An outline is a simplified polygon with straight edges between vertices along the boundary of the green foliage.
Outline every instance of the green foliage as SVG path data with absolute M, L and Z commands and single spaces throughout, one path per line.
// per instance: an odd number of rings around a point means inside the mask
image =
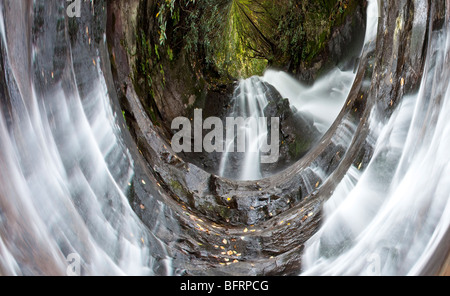
M 254 19 L 250 21 L 244 14 L 250 15 L 247 1 L 243 0 L 200 0 L 195 7 L 189 14 L 187 20 L 186 49 L 191 51 L 196 54 L 204 53 L 207 67 L 215 69 L 222 76 L 226 76 L 238 78 L 242 78 L 257 74 L 262 74 L 268 63 L 267 55 L 255 51 L 259 46 L 252 31 Z
M 170 63 L 178 58 L 180 52 L 191 58 L 195 65 L 201 63 L 202 69 L 207 71 L 212 70 L 222 77 L 245 78 L 249 76 L 261 74 L 269 64 L 282 67 L 288 64 L 298 64 L 304 61 L 309 62 L 322 51 L 332 32 L 332 27 L 341 23 L 350 4 L 354 6 L 357 0 L 321 0 L 311 1 L 287 0 L 157 0 L 154 19 L 158 32 L 153 45 L 154 55 L 158 61 L 162 59 L 162 52 Z
M 296 64 L 300 63 L 302 58 L 302 54 L 305 44 L 305 37 L 304 24 L 305 18 L 304 13 L 298 6 L 295 1 L 290 0 L 287 4 L 287 10 L 283 12 L 278 25 L 278 32 L 284 32 L 279 35 L 278 44 L 281 54 L 278 63 L 284 64 L 290 59 Z
M 326 43 L 331 37 L 334 28 L 341 25 L 344 21 L 348 13 L 352 12 L 361 1 L 355 0 L 323 0 L 321 1 L 308 1 L 303 4 L 304 18 L 303 25 L 305 40 L 301 55 L 301 60 L 306 63 L 311 61 L 321 53 L 326 45 Z
M 219 67 L 223 67 L 232 77 L 245 78 L 254 75 L 261 75 L 267 66 L 268 62 L 272 55 L 271 48 L 273 44 L 270 36 L 274 27 L 270 16 L 266 15 L 266 17 L 258 18 L 252 8 L 252 2 L 243 0 L 233 0 L 232 2 L 228 25 L 225 32 L 225 38 L 226 42 L 225 46 L 216 58 L 217 63 Z
M 173 61 L 174 57 L 172 49 L 169 47 L 167 49 L 167 54 L 170 61 Z
M 155 54 L 158 60 L 162 59 L 161 58 L 159 54 L 159 47 L 156 43 L 154 47 L 155 50 Z
M 157 45 L 152 46 L 152 42 L 146 35 L 144 31 L 140 30 L 136 35 L 137 44 L 136 49 L 136 60 L 133 78 L 136 91 L 141 98 L 148 98 L 143 101 L 145 106 L 144 106 L 154 124 L 158 125 L 157 118 L 155 110 L 158 110 L 154 100 L 153 79 L 154 78 L 155 66 L 160 59 Z M 139 83 L 141 79 L 143 79 L 143 83 Z

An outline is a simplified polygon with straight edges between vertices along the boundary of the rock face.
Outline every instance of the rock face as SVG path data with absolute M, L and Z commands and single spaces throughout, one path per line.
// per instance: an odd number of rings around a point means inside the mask
M 367 0 L 361 1 L 327 1 L 333 3 L 326 9 L 324 8 L 327 12 L 316 8 L 308 11 L 306 15 L 305 30 L 306 39 L 302 57 L 290 61 L 289 66 L 286 70 L 293 73 L 300 80 L 307 83 L 312 83 L 325 71 L 339 64 L 345 60 L 358 58 L 364 41 L 364 35 L 366 24 L 366 20 Z M 327 21 L 323 22 L 323 18 L 329 17 Z M 306 6 L 315 6 L 307 2 Z
M 354 41 L 358 32 L 363 32 L 365 1 L 343 1 L 333 0 L 317 6 L 312 0 L 297 6 L 286 0 L 268 1 L 263 0 L 241 1 L 214 1 L 208 0 L 196 2 L 189 1 L 133 0 L 126 3 L 108 3 L 109 23 L 108 36 L 123 36 L 119 38 L 109 38 L 110 50 L 113 70 L 118 82 L 117 89 L 124 94 L 124 79 L 131 79 L 134 87 L 152 121 L 170 136 L 170 121 L 179 116 L 192 117 L 194 108 L 208 109 L 212 105 L 216 106 L 229 105 L 224 101 L 232 95 L 234 80 L 261 73 L 267 65 L 281 68 L 308 82 L 313 81 L 322 70 L 338 61 L 344 54 L 343 48 Z M 222 69 L 246 69 L 245 73 L 237 70 Z M 225 110 L 217 110 L 218 115 Z
M 160 43 L 158 34 L 159 28 L 159 21 L 155 17 L 161 1 L 149 0 L 151 1 L 133 0 L 125 3 L 117 2 L 108 3 L 108 40 L 113 72 L 119 97 L 123 97 L 126 92 L 126 88 L 132 86 L 143 103 L 143 107 L 153 122 L 168 139 L 171 135 L 170 125 L 174 118 L 181 116 L 192 118 L 195 107 L 219 113 L 225 111 L 218 106 L 228 106 L 227 100 L 232 93 L 232 80 L 228 79 L 225 84 L 219 80 L 215 72 L 204 68 L 202 64 L 203 55 L 191 56 L 184 48 L 185 42 L 177 40 L 176 33 L 167 32 L 169 38 L 163 47 Z M 128 114 L 126 105 L 123 110 Z

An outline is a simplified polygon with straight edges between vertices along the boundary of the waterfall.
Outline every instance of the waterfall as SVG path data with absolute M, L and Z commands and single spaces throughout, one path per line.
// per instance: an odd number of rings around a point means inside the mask
M 7 6 L 0 2 L 1 64 L 0 154 L 0 275 L 65 275 L 72 274 L 95 275 L 152 274 L 148 267 L 150 260 L 143 241 L 147 239 L 146 230 L 133 211 L 124 193 L 133 175 L 133 162 L 128 151 L 120 137 L 120 130 L 117 123 L 117 115 L 113 112 L 99 56 L 70 45 L 70 41 L 64 33 L 65 27 L 58 24 L 59 3 L 46 1 L 45 10 L 51 17 L 46 18 L 42 24 L 47 30 L 41 31 L 34 22 L 32 5 L 27 1 L 10 1 Z M 31 39 L 33 28 L 36 32 Z
M 281 71 L 267 70 L 263 78 L 265 81 L 275 86 L 283 97 L 288 99 L 293 107 L 300 112 L 313 118 L 315 126 L 324 135 L 334 122 L 342 109 L 347 98 L 356 75 L 353 71 L 348 70 L 344 71 L 338 68 L 335 68 L 319 79 L 312 85 L 308 86 L 304 85 L 287 73 Z
M 391 19 L 385 15 L 393 2 L 377 8 L 377 0 L 368 0 L 367 27 L 361 65 L 357 73 L 344 67 L 336 67 L 317 79 L 313 85 L 303 84 L 286 72 L 269 69 L 261 76 L 240 80 L 235 87 L 229 119 L 243 118 L 229 127 L 220 164 L 220 176 L 212 175 L 173 152 L 161 128 L 153 125 L 140 99 L 129 86 L 122 106 L 128 113 L 126 123 L 116 93 L 105 31 L 106 24 L 105 1 L 83 1 L 81 17 L 72 19 L 66 13 L 67 1 L 36 0 L 32 1 L 0 0 L 0 275 L 259 275 L 266 274 L 333 275 L 434 275 L 449 252 L 450 206 L 450 41 L 449 2 L 415 0 L 397 7 L 415 18 L 402 25 L 404 14 Z M 308 154 L 286 169 L 267 176 L 262 159 L 267 145 L 274 142 L 274 125 L 267 112 L 274 100 L 289 102 L 289 110 L 306 118 L 318 132 L 319 138 Z M 410 68 L 397 72 L 418 78 L 413 90 L 405 88 L 405 77 L 389 81 L 389 73 L 384 73 L 384 65 L 389 69 Z M 383 46 L 405 50 L 401 66 L 396 52 L 392 52 L 392 61 L 381 61 Z M 385 25 L 379 19 L 391 25 L 396 23 L 395 32 L 376 32 Z M 426 61 L 422 73 L 412 73 L 417 60 Z M 435 21 L 431 7 L 436 10 L 446 7 Z M 385 45 L 391 40 L 388 33 L 394 33 L 392 39 L 403 46 Z M 407 27 L 413 27 L 411 35 L 403 34 Z M 148 49 L 163 55 L 161 47 Z M 395 91 L 396 100 L 386 107 Z M 429 37 L 423 49 L 422 36 Z M 164 72 L 164 67 L 158 64 L 158 71 Z
M 268 90 L 263 84 L 259 77 L 252 77 L 252 78 L 241 80 L 234 93 L 233 100 L 233 109 L 229 116 L 231 118 L 255 119 L 256 125 L 248 124 L 237 127 L 238 131 L 245 135 L 245 151 L 240 153 L 244 155 L 235 155 L 236 148 L 235 141 L 226 141 L 226 148 L 221 161 L 220 170 L 220 175 L 243 180 L 257 180 L 262 178 L 260 167 L 260 158 L 261 154 L 260 149 L 264 142 L 267 143 L 268 137 L 268 129 L 267 122 L 258 119 L 265 118 L 264 109 L 267 107 L 268 101 L 266 94 Z M 238 162 L 237 167 L 230 168 L 230 163 Z M 237 157 L 241 159 L 238 161 L 231 159 Z
M 344 71 L 336 68 L 319 79 L 312 86 L 306 86 L 290 75 L 283 71 L 267 70 L 262 78 L 256 76 L 241 80 L 235 90 L 232 101 L 233 106 L 232 110 L 228 116 L 232 118 L 242 117 L 256 120 L 265 116 L 265 109 L 270 101 L 269 97 L 274 95 L 273 90 L 269 90 L 267 84 L 273 86 L 282 98 L 288 99 L 292 109 L 313 121 L 315 126 L 322 136 L 327 132 L 338 116 L 347 98 L 356 75 L 353 71 Z M 267 122 L 258 121 L 257 128 L 250 124 L 238 127 L 246 136 L 247 150 L 239 154 L 235 153 L 234 142 L 227 144 L 225 152 L 222 156 L 219 175 L 228 178 L 242 180 L 258 180 L 265 177 L 261 171 L 260 157 L 262 144 L 268 142 L 268 133 Z
M 381 126 L 374 115 L 370 124 L 372 136 L 377 139 L 373 159 L 365 171 L 354 175 L 355 167 L 350 170 L 346 178 L 352 178 L 354 182 L 341 184 L 325 207 L 325 221 L 319 232 L 308 242 L 304 257 L 304 275 L 414 275 L 427 274 L 433 254 L 447 254 L 446 233 L 450 226 L 450 184 L 448 178 L 450 171 L 450 160 L 448 152 L 450 148 L 450 128 L 448 118 L 450 114 L 450 75 L 449 70 L 450 35 L 447 27 L 431 34 L 424 74 L 420 88 L 417 93 L 405 97 L 402 102 L 388 122 Z

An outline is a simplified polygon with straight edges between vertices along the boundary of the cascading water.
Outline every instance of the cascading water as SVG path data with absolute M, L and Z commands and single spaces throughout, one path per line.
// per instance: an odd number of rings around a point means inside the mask
M 319 78 L 312 86 L 306 86 L 301 84 L 294 78 L 289 76 L 287 73 L 270 70 L 266 71 L 263 80 L 275 86 L 282 96 L 289 99 L 291 105 L 301 113 L 306 115 L 313 119 L 316 127 L 323 135 L 329 129 L 336 119 L 341 110 L 347 98 L 356 75 L 353 71 L 343 71 L 338 68 L 331 71 L 323 77 Z
M 371 117 L 370 125 L 373 138 L 377 139 L 373 159 L 363 174 L 352 166 L 344 180 L 354 180 L 342 182 L 324 208 L 325 221 L 319 232 L 308 242 L 304 257 L 304 275 L 415 275 L 428 274 L 432 268 L 433 256 L 445 256 L 448 252 L 447 232 L 450 226 L 450 189 L 448 180 L 449 168 L 449 127 L 448 118 L 450 110 L 449 65 L 450 40 L 447 27 L 431 34 L 423 79 L 418 94 L 407 96 L 387 123 L 381 126 L 375 116 Z
M 265 109 L 271 100 L 269 96 L 273 96 L 273 90 L 269 90 L 265 82 L 274 87 L 282 97 L 288 99 L 293 110 L 305 118 L 309 118 L 320 133 L 315 140 L 324 135 L 334 122 L 343 107 L 356 75 L 353 71 L 342 71 L 337 67 L 311 86 L 305 86 L 285 72 L 272 70 L 267 70 L 262 77 L 253 77 L 241 80 L 235 91 L 232 102 L 233 109 L 229 117 L 258 120 L 258 129 L 249 124 L 238 127 L 246 136 L 247 145 L 245 151 L 241 153 L 233 153 L 237 150 L 233 144 L 228 144 L 225 152 L 222 157 L 219 175 L 224 177 L 241 180 L 258 180 L 266 176 L 262 174 L 260 162 L 260 149 L 268 140 L 268 124 L 257 119 L 266 118 Z
M 269 92 L 262 82 L 272 85 L 283 98 L 289 99 L 292 108 L 297 112 L 311 119 L 322 136 L 326 133 L 339 115 L 352 87 L 356 74 L 352 69 L 341 69 L 337 67 L 318 79 L 312 86 L 304 85 L 287 73 L 270 69 L 266 71 L 262 77 L 253 77 L 241 80 L 236 89 L 232 100 L 233 109 L 229 116 L 234 118 L 239 117 L 255 119 L 265 117 L 264 109 L 270 101 L 267 97 Z M 234 146 L 229 144 L 221 160 L 219 175 L 224 177 L 241 180 L 256 180 L 266 177 L 261 173 L 260 158 L 260 148 L 263 143 L 267 143 L 268 136 L 267 124 L 259 124 L 258 129 L 252 129 L 247 126 L 240 127 L 247 135 L 247 150 L 240 155 L 236 155 Z M 365 41 L 366 45 L 375 39 L 378 20 L 377 1 L 369 1 Z M 238 161 L 239 165 L 232 165 Z M 237 176 L 236 172 L 240 172 Z
M 246 141 L 246 145 L 244 155 L 240 155 L 236 156 L 234 152 L 237 151 L 233 142 L 227 143 L 225 152 L 222 158 L 220 168 L 220 175 L 232 178 L 236 178 L 236 172 L 241 172 L 237 179 L 244 180 L 257 180 L 262 178 L 260 167 L 260 148 L 264 142 L 267 143 L 268 137 L 268 128 L 267 123 L 258 119 L 265 117 L 264 110 L 267 106 L 269 101 L 266 96 L 267 89 L 257 76 L 241 81 L 235 91 L 233 99 L 233 111 L 229 114 L 230 118 L 242 118 L 246 119 L 251 118 L 256 120 L 258 126 L 253 126 L 249 124 L 237 127 L 238 131 L 245 135 Z M 229 164 L 233 162 L 230 158 L 237 157 L 242 158 L 237 167 L 229 168 Z
M 98 57 L 81 48 L 71 47 L 63 26 L 57 24 L 56 13 L 63 11 L 60 4 L 45 2 L 45 13 L 54 16 L 45 20 L 42 31 L 33 22 L 31 1 L 12 1 L 5 5 L 0 1 L 1 64 L 0 155 L 0 275 L 67 275 L 68 263 L 73 260 L 73 253 L 81 258 L 80 267 L 84 275 L 152 274 L 148 267 L 150 260 L 144 242 L 147 238 L 147 232 L 131 208 L 124 193 L 133 172 L 133 163 L 128 151 L 118 136 L 120 132 L 109 101 L 108 92 Z M 35 33 L 32 40 L 23 37 L 30 37 L 32 28 L 40 33 Z M 76 267 L 71 273 L 82 272 Z M 48 69 L 48 65 L 55 65 L 54 69 Z
M 285 73 L 268 69 L 264 76 L 241 81 L 235 91 L 232 117 L 263 117 L 270 98 L 269 84 L 298 111 L 313 120 L 322 137 L 314 149 L 290 168 L 267 178 L 262 174 L 259 147 L 268 140 L 268 125 L 258 121 L 258 128 L 245 130 L 248 153 L 237 156 L 229 145 L 221 164 L 222 179 L 181 160 L 158 135 L 138 99 L 128 98 L 138 140 L 134 142 L 123 120 L 110 73 L 104 20 L 102 0 L 83 5 L 82 18 L 75 20 L 67 18 L 65 1 L 0 1 L 0 275 L 166 275 L 189 274 L 233 275 L 290 274 L 315 275 L 407 275 L 436 274 L 449 252 L 450 205 L 449 201 L 450 147 L 450 36 L 450 1 L 412 1 L 413 5 L 393 17 L 386 1 L 378 11 L 376 0 L 368 1 L 367 30 L 360 68 L 366 60 L 368 70 L 364 73 L 335 69 L 311 86 L 304 86 Z M 404 67 L 413 67 L 422 54 L 425 62 L 423 74 L 412 68 L 410 78 L 421 78 L 420 88 L 401 95 L 393 114 L 383 110 L 384 102 L 394 109 L 393 91 L 385 91 L 386 85 L 406 86 L 405 76 L 395 81 L 393 73 L 382 72 L 398 68 L 397 53 L 384 65 L 372 64 L 384 47 L 396 46 L 404 41 L 410 51 Z M 407 27 L 403 22 L 404 12 L 414 10 L 414 19 L 407 24 L 414 28 L 410 39 L 401 34 Z M 395 23 L 393 44 L 382 44 L 383 37 L 389 36 L 388 22 Z M 428 37 L 425 49 L 420 48 L 423 35 Z M 79 258 L 80 268 L 71 269 Z M 377 34 L 378 19 L 383 30 Z M 439 21 L 432 21 L 434 14 L 439 14 Z M 372 52 L 365 58 L 366 47 Z

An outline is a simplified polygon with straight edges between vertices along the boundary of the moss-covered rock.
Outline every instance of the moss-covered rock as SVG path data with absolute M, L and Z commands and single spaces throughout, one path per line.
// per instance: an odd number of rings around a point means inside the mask
M 202 0 L 190 5 L 189 15 L 185 18 L 186 30 L 183 34 L 186 45 L 186 50 L 191 51 L 195 56 L 204 55 L 205 66 L 217 72 L 221 77 L 244 78 L 261 74 L 267 66 L 278 67 L 294 73 L 327 66 L 329 61 L 334 62 L 342 57 L 342 48 L 350 43 L 354 37 L 355 31 L 363 33 L 364 20 L 363 16 L 366 4 L 366 0 L 334 0 L 312 1 L 278 0 Z M 334 46 L 336 39 L 340 41 L 338 46 Z M 320 67 L 316 66 L 320 61 Z

